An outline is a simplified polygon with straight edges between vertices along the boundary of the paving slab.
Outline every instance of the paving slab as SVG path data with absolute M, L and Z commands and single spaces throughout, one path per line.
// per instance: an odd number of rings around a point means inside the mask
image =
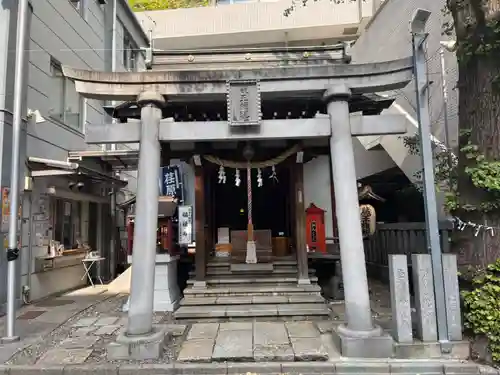
M 336 374 L 336 369 L 334 363 L 324 362 L 317 362 L 313 363 L 307 362 L 295 362 L 291 363 L 282 363 L 282 374 L 293 375 L 314 374 L 323 375 L 331 375 Z
M 99 336 L 107 336 L 112 335 L 118 331 L 121 327 L 120 325 L 108 325 L 104 326 L 100 326 L 94 333 L 94 335 Z
M 215 323 L 197 323 L 192 325 L 192 326 L 188 333 L 187 340 L 198 339 L 206 339 L 215 340 L 216 337 L 219 330 L 219 324 Z
M 98 327 L 92 326 L 88 327 L 82 327 L 78 328 L 74 331 L 71 334 L 72 337 L 80 337 L 89 335 L 93 333 L 97 328 Z
M 292 338 L 291 342 L 295 357 L 295 361 L 328 361 L 328 353 L 326 349 L 318 338 Z
M 234 360 L 239 361 L 244 361 L 253 360 L 253 332 L 251 331 L 241 330 L 236 333 L 233 331 L 227 331 L 219 332 L 216 339 L 215 346 L 213 351 L 212 360 L 217 361 L 230 361 Z
M 166 327 L 167 331 L 171 333 L 174 337 L 182 336 L 186 330 L 187 326 L 182 324 L 167 324 Z
M 50 313 L 43 314 L 33 320 L 36 322 L 47 323 L 62 324 L 74 316 L 77 312 L 78 311 L 72 310 L 73 311 L 63 310 L 56 311 L 58 310 L 54 311 L 50 311 Z
M 173 372 L 170 373 L 166 371 L 162 372 L 161 375 L 167 375 L 171 374 L 180 375 L 227 375 L 227 367 L 225 363 L 208 363 L 204 364 L 186 363 L 175 363 L 173 367 Z M 146 374 L 150 375 L 150 373 Z M 160 375 L 160 373 L 157 374 Z
M 253 323 L 251 322 L 227 322 L 225 323 L 220 323 L 219 328 L 219 332 L 226 331 L 236 331 L 247 330 L 252 331 L 253 327 Z
M 111 316 L 107 317 L 102 317 L 97 320 L 94 324 L 94 325 L 99 326 L 105 326 L 112 325 L 116 324 L 119 319 L 119 317 L 114 316 Z
M 253 342 L 255 346 L 265 346 L 284 345 L 288 346 L 290 342 L 284 323 L 278 322 L 255 322 L 253 332 Z
M 336 372 L 339 374 L 351 374 L 356 375 L 366 373 L 371 374 L 390 374 L 390 366 L 388 363 L 374 362 L 369 363 L 362 361 L 359 362 L 348 362 L 336 363 Z
M 277 345 L 259 346 L 261 345 L 254 346 L 254 360 L 257 362 L 261 362 L 278 361 L 287 362 L 294 361 L 294 353 L 292 348 L 290 344 L 286 345 Z
M 37 365 L 62 365 L 77 364 L 81 364 L 85 362 L 92 352 L 92 349 L 51 349 L 44 354 L 37 363 Z
M 335 323 L 329 320 L 324 320 L 326 321 L 315 322 L 315 324 L 318 330 L 321 334 L 328 333 L 333 331 L 335 327 L 338 323 Z
M 438 362 L 417 362 L 398 362 L 390 364 L 390 374 L 411 374 L 439 375 L 443 374 L 443 364 Z
M 214 348 L 215 341 L 212 339 L 198 339 L 194 340 L 188 340 L 183 343 L 179 354 L 177 360 L 181 362 L 211 362 Z
M 319 338 L 320 333 L 316 327 L 313 322 L 303 321 L 305 322 L 286 322 L 285 326 L 288 332 L 289 338 Z
M 283 375 L 280 363 L 272 362 L 261 362 L 257 363 L 227 363 L 227 375 L 242 375 L 255 374 L 278 375 Z
M 97 317 L 89 317 L 87 318 L 83 318 L 78 320 L 73 326 L 74 327 L 88 327 L 93 325 L 98 319 Z
M 66 349 L 88 349 L 92 348 L 93 345 L 96 344 L 99 339 L 99 337 L 93 336 L 84 336 L 82 337 L 70 337 L 65 339 L 61 342 L 59 346 Z

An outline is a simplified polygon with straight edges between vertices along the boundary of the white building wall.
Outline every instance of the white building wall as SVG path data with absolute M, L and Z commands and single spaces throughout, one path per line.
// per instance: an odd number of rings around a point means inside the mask
M 329 159 L 328 155 L 322 155 L 311 160 L 303 165 L 304 181 L 304 201 L 306 209 L 312 203 L 325 211 L 325 222 L 326 238 L 333 238 L 333 215 L 336 215 L 332 211 L 330 170 Z M 397 166 L 385 150 L 376 150 L 366 151 L 357 139 L 353 137 L 353 143 L 356 171 L 356 175 L 358 180 L 394 167 Z
M 27 107 L 33 118 L 27 125 L 26 156 L 65 161 L 69 151 L 92 149 L 101 149 L 97 145 L 89 146 L 84 142 L 85 123 L 104 123 L 105 116 L 101 101 L 80 99 L 70 81 L 66 85 L 66 94 L 67 102 L 62 106 L 61 86 L 54 74 L 53 62 L 78 68 L 102 71 L 108 69 L 110 52 L 106 47 L 106 40 L 112 31 L 112 26 L 106 23 L 106 13 L 114 0 L 108 0 L 108 5 L 102 5 L 96 0 L 80 0 L 81 10 L 76 9 L 71 0 L 32 0 L 33 11 L 28 49 Z M 34 273 L 34 259 L 46 253 L 48 247 L 37 241 L 36 235 L 41 229 L 34 224 L 29 237 L 29 225 L 22 224 L 22 244 L 23 250 L 19 269 L 20 285 L 31 285 L 31 299 L 39 299 L 51 294 L 82 285 L 87 281 L 81 279 L 83 268 L 80 261 L 75 265 L 41 273 Z M 147 38 L 135 17 L 128 7 L 126 0 L 117 0 L 117 13 L 120 20 L 117 25 L 125 25 L 132 40 L 138 49 L 147 45 Z M 12 42 L 8 40 L 9 48 L 0 48 L 0 59 L 7 62 L 6 77 L 0 69 L 0 95 L 6 95 L 5 109 L 12 112 L 12 93 L 8 90 L 12 86 L 13 66 L 13 54 Z M 31 207 L 32 212 L 40 210 L 37 199 L 39 195 L 36 189 L 31 193 L 26 191 L 24 195 L 23 217 L 29 219 L 29 206 L 30 198 L 33 203 Z M 123 35 L 125 30 L 117 31 L 117 68 L 123 71 Z M 9 13 L 14 0 L 0 1 L 0 21 L 9 20 Z M 88 203 L 82 202 L 83 212 L 81 216 L 83 238 L 89 227 Z M 15 39 L 15 25 L 11 25 L 6 36 L 4 27 L 1 38 Z M 67 115 L 65 119 L 57 116 L 61 109 L 68 110 L 79 115 Z M 6 268 L 2 262 L 0 269 L 0 285 L 4 283 Z M 4 284 L 0 292 L 0 311 L 4 302 Z M 135 189 L 135 175 L 131 174 L 128 179 L 132 181 L 131 188 Z M 11 130 L 7 129 L 1 136 L 8 136 Z M 7 168 L 2 168 L 2 174 L 8 173 Z M 10 127 L 10 122 L 2 125 Z M 0 47 L 5 46 L 2 39 Z M 15 14 L 10 18 L 16 20 Z M 2 82 L 9 82 L 3 86 Z M 27 256 L 31 252 L 32 257 Z

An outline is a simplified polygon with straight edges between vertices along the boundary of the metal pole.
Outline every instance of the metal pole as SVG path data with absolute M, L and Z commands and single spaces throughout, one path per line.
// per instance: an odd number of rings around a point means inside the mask
M 7 317 L 6 336 L 1 340 L 4 342 L 10 342 L 19 340 L 15 333 L 16 311 L 16 261 L 19 255 L 17 235 L 18 227 L 18 216 L 20 189 L 19 183 L 20 177 L 20 142 L 23 112 L 22 114 L 23 104 L 24 72 L 26 49 L 26 40 L 28 24 L 28 10 L 29 4 L 28 0 L 19 0 L 18 11 L 15 70 L 14 85 L 13 116 L 12 137 L 12 150 L 10 188 L 10 207 L 9 226 L 7 255 L 8 265 L 8 270 Z
M 427 245 L 431 255 L 434 287 L 436 306 L 438 339 L 441 344 L 441 348 L 442 352 L 449 352 L 448 346 L 449 342 L 447 325 L 446 306 L 442 261 L 442 256 L 439 233 L 436 193 L 434 174 L 433 155 L 431 142 L 430 119 L 428 104 L 429 94 L 428 89 L 429 85 L 427 75 L 427 65 L 424 44 L 428 34 L 421 32 L 416 32 L 412 31 L 412 37 L 415 83 L 416 87 L 417 115 L 419 126 L 420 148 L 423 167 L 424 193 L 424 198 L 426 221 L 426 229 Z
M 448 102 L 447 82 L 446 77 L 447 77 L 443 46 L 441 47 L 439 52 L 440 56 L 441 64 L 442 88 L 443 100 L 443 113 L 444 125 L 445 129 L 444 136 L 445 145 L 447 150 L 447 155 L 449 171 L 450 174 L 448 183 L 450 191 L 452 190 L 451 173 L 452 167 L 453 169 L 452 150 L 450 144 L 448 112 L 447 108 Z

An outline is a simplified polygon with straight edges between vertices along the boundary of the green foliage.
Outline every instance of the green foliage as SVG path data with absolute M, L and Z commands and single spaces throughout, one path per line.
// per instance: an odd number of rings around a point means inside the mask
M 463 40 L 458 45 L 457 56 L 460 61 L 466 64 L 474 57 L 481 56 L 498 56 L 500 53 L 500 19 L 493 19 L 486 22 L 485 26 L 474 34 Z
M 467 159 L 467 164 L 463 171 L 470 180 L 473 186 L 478 189 L 481 197 L 481 202 L 477 205 L 465 204 L 461 204 L 459 199 L 458 180 L 458 166 L 456 160 L 450 154 L 448 150 L 434 146 L 433 150 L 435 163 L 434 164 L 437 189 L 445 193 L 445 206 L 448 212 L 452 213 L 460 209 L 467 211 L 471 211 L 490 212 L 494 210 L 500 209 L 500 161 L 494 160 L 489 160 L 479 151 L 479 147 L 470 141 L 471 130 L 467 129 L 460 132 L 461 144 L 466 144 L 460 148 L 461 155 Z M 404 138 L 404 143 L 411 154 L 419 154 L 419 145 L 418 136 Z M 422 179 L 421 170 L 414 174 L 417 181 L 417 188 L 421 189 Z
M 494 263 L 489 265 L 485 271 L 477 276 L 473 279 L 474 289 L 470 291 L 463 291 L 462 296 L 464 300 L 464 326 L 477 335 L 483 335 L 488 339 L 489 347 L 494 361 L 500 362 L 500 258 Z
M 439 191 L 443 191 L 446 197 L 445 206 L 449 212 L 453 212 L 458 204 L 457 199 L 456 159 L 444 147 L 434 143 L 433 148 L 434 165 L 436 188 Z M 411 137 L 404 137 L 403 140 L 404 145 L 408 148 L 410 154 L 415 155 L 420 155 L 419 141 L 419 137 L 416 135 Z M 414 173 L 416 187 L 419 191 L 423 191 L 423 181 L 422 172 L 421 170 Z
M 130 5 L 133 10 L 139 12 L 139 11 L 162 10 L 170 9 L 187 8 L 205 6 L 209 5 L 209 0 L 128 0 Z

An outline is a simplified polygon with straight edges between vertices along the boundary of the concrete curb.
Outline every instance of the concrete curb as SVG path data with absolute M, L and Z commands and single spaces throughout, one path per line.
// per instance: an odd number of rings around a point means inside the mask
M 56 375 L 189 375 L 246 375 L 250 374 L 273 375 L 295 375 L 366 374 L 380 375 L 384 374 L 413 375 L 500 375 L 500 370 L 491 367 L 471 363 L 428 361 L 414 362 L 380 362 L 361 361 L 351 362 L 347 360 L 336 362 L 252 362 L 230 363 L 185 363 L 163 364 L 126 364 L 120 365 L 106 364 L 102 365 L 98 364 L 54 366 L 0 366 L 0 375 L 29 375 L 33 374 Z

